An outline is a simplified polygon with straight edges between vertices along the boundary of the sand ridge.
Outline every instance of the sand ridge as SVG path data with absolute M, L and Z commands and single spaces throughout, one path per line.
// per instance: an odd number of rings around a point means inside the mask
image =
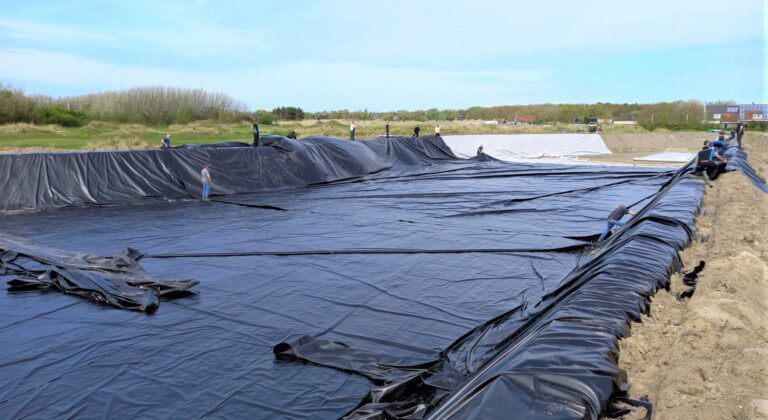
M 742 418 L 768 418 L 768 196 L 759 190 L 743 175 L 734 172 L 725 174 L 707 187 L 702 206 L 702 214 L 697 217 L 697 233 L 700 238 L 680 254 L 686 270 L 690 270 L 702 260 L 707 264 L 699 276 L 697 290 L 690 300 L 676 301 L 674 294 L 686 289 L 679 274 L 672 275 L 670 292 L 661 291 L 653 298 L 650 316 L 644 316 L 641 324 L 632 325 L 632 336 L 620 342 L 620 366 L 628 372 L 631 396 L 637 398 L 647 394 L 654 406 L 654 419 L 696 418 L 701 419 Z M 758 168 L 765 163 L 767 155 L 765 136 L 753 136 L 746 150 L 750 159 Z

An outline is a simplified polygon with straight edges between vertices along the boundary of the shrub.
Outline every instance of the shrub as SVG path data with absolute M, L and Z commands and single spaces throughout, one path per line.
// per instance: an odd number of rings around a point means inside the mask
M 82 112 L 68 110 L 61 106 L 39 106 L 34 110 L 33 121 L 37 124 L 57 124 L 66 127 L 80 127 L 88 123 L 88 117 Z

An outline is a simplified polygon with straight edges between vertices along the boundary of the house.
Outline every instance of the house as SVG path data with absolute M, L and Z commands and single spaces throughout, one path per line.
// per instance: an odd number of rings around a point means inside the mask
M 739 105 L 739 117 L 742 121 L 747 122 L 768 122 L 768 104 L 756 104 L 745 104 Z
M 535 116 L 531 115 L 516 115 L 513 120 L 514 124 L 529 124 L 527 125 L 535 124 L 536 119 Z
M 739 111 L 739 105 L 706 105 L 705 110 L 706 115 L 705 120 L 712 122 L 727 122 L 723 120 L 723 116 L 727 114 L 737 114 Z

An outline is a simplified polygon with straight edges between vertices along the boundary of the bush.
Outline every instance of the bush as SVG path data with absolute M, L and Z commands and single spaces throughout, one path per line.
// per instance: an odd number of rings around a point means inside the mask
M 273 125 L 276 121 L 277 120 L 273 114 L 271 113 L 267 113 L 263 114 L 259 114 L 258 116 L 259 124 L 264 125 Z
M 640 124 L 643 128 L 649 131 L 653 131 L 656 129 L 666 129 L 672 131 L 704 131 L 710 129 L 719 129 L 719 124 L 703 123 L 663 123 L 665 122 L 657 123 L 651 123 L 649 122 Z
M 34 110 L 33 121 L 37 124 L 57 124 L 66 127 L 80 127 L 88 123 L 89 119 L 85 114 L 81 112 L 68 110 L 61 106 L 39 106 Z

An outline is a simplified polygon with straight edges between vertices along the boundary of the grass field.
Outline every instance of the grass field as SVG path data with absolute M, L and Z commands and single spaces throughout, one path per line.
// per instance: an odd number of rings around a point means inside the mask
M 171 133 L 174 145 L 189 143 L 209 143 L 225 141 L 252 141 L 250 124 L 227 124 L 210 121 L 201 121 L 182 125 L 160 126 L 149 126 L 134 124 L 118 124 L 94 121 L 81 128 L 65 128 L 53 125 L 41 126 L 25 124 L 0 125 L 0 151 L 11 152 L 58 150 L 115 150 L 157 148 L 165 133 Z M 483 124 L 479 121 L 426 122 L 398 121 L 391 124 L 391 135 L 412 135 L 414 125 L 420 125 L 422 135 L 433 135 L 435 125 L 440 123 L 442 134 L 489 134 L 574 132 L 584 128 L 565 124 L 524 126 Z M 262 134 L 286 135 L 294 130 L 300 138 L 312 135 L 349 138 L 349 121 L 307 121 L 281 123 L 261 126 Z M 384 134 L 384 121 L 363 121 L 356 123 L 356 139 L 371 138 Z M 633 133 L 646 131 L 636 126 L 608 126 L 603 129 L 610 133 Z

